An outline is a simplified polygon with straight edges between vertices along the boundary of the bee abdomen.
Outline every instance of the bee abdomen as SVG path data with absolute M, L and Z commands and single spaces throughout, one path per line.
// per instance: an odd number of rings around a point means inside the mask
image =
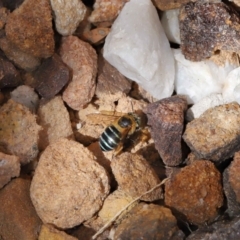
M 102 151 L 110 151 L 117 147 L 121 139 L 121 134 L 117 129 L 117 128 L 112 125 L 112 126 L 107 127 L 100 137 L 99 143 Z

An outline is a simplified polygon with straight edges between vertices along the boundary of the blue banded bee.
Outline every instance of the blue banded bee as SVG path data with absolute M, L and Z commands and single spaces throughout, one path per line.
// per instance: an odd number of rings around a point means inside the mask
M 99 139 L 99 144 L 102 151 L 108 151 L 115 150 L 115 155 L 117 155 L 122 151 L 124 144 L 129 137 L 133 135 L 137 132 L 141 130 L 141 132 L 146 125 L 146 116 L 141 112 L 131 112 L 126 114 L 116 113 L 111 114 L 111 113 L 104 112 L 104 114 L 101 114 L 102 118 L 105 122 L 108 117 L 108 121 L 112 120 L 111 124 L 107 127 L 101 135 Z M 98 116 L 98 120 L 100 119 Z

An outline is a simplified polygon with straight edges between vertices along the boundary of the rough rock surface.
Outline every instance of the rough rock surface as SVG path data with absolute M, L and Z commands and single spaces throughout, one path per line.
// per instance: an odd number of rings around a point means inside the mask
M 94 4 L 94 9 L 89 18 L 89 21 L 95 25 L 106 26 L 110 26 L 117 16 L 126 2 L 130 1 L 128 0 L 113 0 L 115 1 L 109 0 L 96 0 Z
M 235 39 L 239 39 L 240 33 L 240 21 L 239 14 L 236 12 L 229 6 L 222 2 L 195 1 L 195 3 L 191 2 L 185 5 L 180 11 L 179 20 L 180 18 L 180 29 L 181 45 L 181 49 L 186 58 L 193 61 L 200 61 L 209 57 L 213 55 L 215 51 L 220 50 L 227 50 L 233 52 L 239 52 L 240 48 L 240 42 Z
M 53 98 L 56 94 L 60 92 L 65 85 L 67 84 L 70 79 L 70 70 L 63 62 L 60 57 L 56 54 L 55 54 L 50 58 L 44 60 L 40 67 L 33 72 L 32 75 L 36 84 L 35 88 L 38 92 L 43 98 L 49 99 Z
M 9 15 L 5 28 L 7 38 L 21 50 L 32 55 L 36 57 L 43 58 L 49 57 L 53 54 L 54 50 L 54 34 L 52 26 L 51 6 L 49 0 L 44 0 L 36 2 L 35 0 L 25 0 L 22 4 Z
M 0 6 L 0 29 L 3 29 L 7 21 L 7 18 L 10 12 L 8 9 Z
M 84 16 L 86 12 L 86 8 L 82 1 L 76 0 L 64 0 L 60 1 L 56 0 L 50 0 L 53 11 L 54 11 L 55 21 L 56 28 L 59 33 L 64 36 L 73 34 L 75 31 L 80 22 L 84 19 Z
M 184 113 L 187 108 L 187 103 L 186 99 L 182 96 L 172 96 L 174 97 L 166 98 L 148 105 L 145 111 L 147 115 L 148 120 L 148 124 L 150 127 L 150 131 L 155 143 L 155 146 L 159 153 L 164 163 L 169 166 L 176 166 L 180 164 L 183 160 L 182 147 L 182 143 L 181 143 L 184 124 Z
M 19 159 L 17 156 L 4 154 L 5 153 L 0 152 L 0 189 L 5 185 L 14 177 L 18 177 L 20 174 L 20 164 Z
M 172 9 L 180 8 L 183 5 L 191 1 L 189 0 L 153 0 L 154 5 L 161 10 L 164 11 Z
M 0 47 L 4 52 L 6 56 L 7 56 L 9 60 L 13 61 L 16 66 L 27 71 L 32 71 L 36 69 L 40 64 L 41 63 L 39 58 L 35 57 L 28 53 L 26 53 L 21 50 L 12 43 L 5 37 L 1 38 L 0 39 Z
M 92 217 L 100 208 L 109 191 L 109 181 L 105 170 L 94 159 L 93 154 L 80 144 L 71 140 L 61 139 L 60 140 L 49 145 L 42 154 L 41 156 L 31 184 L 30 193 L 32 201 L 39 216 L 44 223 L 49 223 L 63 229 L 73 227 Z
M 12 63 L 5 58 L 4 58 L 0 56 L 0 88 L 7 87 L 15 87 L 20 85 L 22 81 L 22 80 L 18 71 Z
M 69 84 L 63 93 L 63 99 L 71 108 L 75 110 L 79 110 L 85 105 L 90 102 L 94 94 L 95 88 L 95 80 L 97 72 L 97 55 L 95 51 L 90 44 L 82 41 L 76 37 L 70 36 L 63 39 L 60 50 L 60 54 L 64 62 L 72 69 L 73 73 L 72 81 Z
M 38 135 L 41 128 L 36 122 L 36 117 L 32 114 L 28 108 L 10 99 L 9 101 L 0 108 L 0 145 L 1 151 L 15 155 L 19 157 L 21 164 L 25 164 L 31 161 L 37 156 L 38 152 L 38 148 L 37 144 L 38 140 Z
M 64 232 L 57 229 L 50 225 L 44 224 L 43 224 L 40 231 L 39 235 L 38 240 L 70 240 L 78 240 L 78 238 L 76 238 L 67 234 Z
M 184 133 L 183 138 L 194 154 L 200 159 L 207 159 L 212 160 L 218 162 L 229 158 L 233 156 L 235 152 L 239 150 L 240 146 L 240 131 L 239 127 L 240 119 L 240 105 L 235 102 L 226 104 L 209 109 L 203 113 L 200 117 L 187 124 L 186 129 Z
M 127 94 L 131 89 L 132 82 L 124 77 L 118 70 L 111 65 L 103 58 L 102 54 L 100 54 L 98 60 L 98 74 L 96 92 L 95 92 L 98 97 L 101 98 L 101 95 L 105 93 L 112 94 L 119 92 L 119 91 Z
M 110 28 L 107 28 L 99 27 L 94 29 L 93 29 L 89 31 L 85 31 L 82 36 L 84 40 L 87 40 L 85 41 L 92 43 L 90 44 L 98 45 L 104 42 L 105 37 L 107 36 L 110 31 Z
M 165 185 L 165 204 L 170 207 L 176 210 L 180 213 L 184 215 L 189 222 L 194 224 L 199 225 L 212 221 L 216 217 L 218 213 L 218 209 L 223 205 L 223 193 L 221 183 L 221 176 L 217 169 L 215 168 L 214 164 L 209 161 L 205 160 L 199 160 L 192 163 L 192 164 L 183 168 L 176 174 L 171 176 L 170 181 L 167 181 Z
M 39 98 L 37 94 L 34 90 L 34 89 L 30 87 L 25 85 L 21 85 L 15 89 L 10 93 L 11 97 L 11 99 L 15 101 L 16 102 L 20 103 L 25 106 L 33 113 L 35 113 L 38 107 L 39 103 Z
M 1 239 L 21 240 L 36 240 L 42 223 L 36 213 L 29 196 L 29 191 L 31 180 L 27 179 L 18 178 L 13 180 L 6 186 L 0 191 L 0 223 L 1 221 L 0 227 Z
M 199 239 L 208 240 L 235 240 L 239 239 L 240 231 L 240 218 L 239 217 L 235 218 L 230 221 L 225 220 L 218 222 L 215 223 L 209 226 L 205 226 L 204 228 L 201 228 L 195 232 L 189 235 L 190 236 L 185 239 L 190 240 L 201 240 Z
M 178 229 L 176 220 L 169 209 L 164 207 L 152 204 L 146 204 L 142 203 L 132 209 L 127 218 L 123 220 L 121 224 L 117 227 L 113 238 L 114 240 L 121 239 L 141 239 L 146 240 L 150 239 L 179 240 L 184 239 L 184 233 Z
M 111 164 L 112 170 L 120 189 L 125 192 L 129 195 L 134 198 L 139 197 L 147 191 L 156 186 L 160 181 L 157 175 L 153 169 L 143 157 L 139 155 L 126 152 L 124 152 L 112 160 Z M 162 188 L 160 187 L 155 190 L 143 196 L 140 200 L 147 201 L 151 201 L 158 200 L 162 198 Z
M 44 149 L 50 144 L 48 143 L 53 143 L 59 139 L 63 137 L 68 138 L 73 138 L 73 133 L 70 120 L 69 114 L 65 106 L 61 97 L 62 96 L 56 96 L 56 97 L 49 101 L 42 101 L 40 106 L 38 110 L 39 123 L 42 127 L 42 131 L 40 131 L 39 147 L 40 149 Z

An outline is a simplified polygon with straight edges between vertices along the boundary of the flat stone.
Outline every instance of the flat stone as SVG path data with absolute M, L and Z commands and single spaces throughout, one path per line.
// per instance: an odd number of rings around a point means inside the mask
M 14 45 L 24 52 L 28 53 L 36 57 L 43 58 L 47 58 L 53 55 L 55 45 L 54 40 L 54 34 L 52 26 L 52 19 L 50 2 L 48 0 L 44 0 L 37 2 L 34 0 L 25 0 L 21 5 L 12 12 L 9 15 L 5 28 L 7 39 L 11 41 Z
M 39 132 L 41 128 L 36 122 L 36 116 L 30 112 L 28 108 L 10 99 L 9 101 L 0 108 L 0 141 L 1 151 L 10 153 L 10 154 L 18 156 L 21 164 L 25 164 L 30 162 L 37 156 L 38 152 L 38 138 Z
M 184 233 L 178 229 L 177 225 L 177 221 L 175 217 L 174 217 L 169 209 L 162 206 L 157 206 L 159 205 L 141 203 L 131 210 L 127 218 L 122 221 L 119 226 L 116 227 L 115 233 L 113 238 L 114 240 L 121 239 L 140 239 L 144 240 L 153 239 L 165 239 L 180 240 L 185 238 Z
M 70 79 L 70 70 L 62 60 L 56 53 L 52 57 L 45 60 L 43 62 L 32 74 L 32 76 L 36 85 L 35 88 L 40 95 L 44 98 L 49 99 L 53 98 L 56 94 L 60 92 L 65 85 L 67 84 Z
M 17 156 L 5 154 L 1 152 L 0 153 L 0 189 L 5 185 L 14 177 L 18 177 L 20 174 L 20 164 L 19 159 Z
M 154 140 L 155 146 L 159 153 L 164 163 L 168 166 L 176 166 L 180 164 L 183 159 L 182 146 L 182 134 L 184 126 L 184 114 L 187 109 L 187 102 L 185 97 L 176 95 L 172 97 L 163 99 L 148 105 L 146 108 L 145 112 L 147 115 L 148 120 L 148 124 L 150 128 L 151 135 Z
M 71 36 L 64 38 L 61 44 L 60 51 L 60 55 L 64 63 L 72 69 L 73 74 L 72 79 L 63 93 L 63 99 L 72 109 L 76 110 L 80 110 L 84 106 L 91 101 L 95 91 L 95 83 L 97 72 L 97 56 L 96 52 L 90 44 L 83 41 L 74 36 Z
M 0 223 L 1 221 L 0 227 L 1 237 L 2 239 L 21 240 L 37 240 L 38 236 L 42 222 L 37 215 L 35 210 L 32 204 L 29 194 L 30 183 L 31 183 L 30 179 L 17 178 L 13 180 L 6 186 L 0 190 Z
M 48 146 L 41 155 L 31 184 L 30 193 L 31 199 L 38 214 L 44 223 L 52 224 L 61 229 L 72 228 L 91 218 L 101 207 L 104 200 L 109 192 L 109 180 L 105 169 L 96 162 L 92 153 L 86 148 L 80 144 L 74 141 L 62 138 Z
M 218 210 L 223 204 L 223 191 L 221 183 L 221 175 L 212 162 L 205 160 L 198 160 L 185 167 L 175 174 L 172 174 L 170 180 L 166 182 L 165 187 L 165 204 L 171 208 L 174 209 L 187 218 L 185 219 L 193 224 L 200 225 L 213 221 L 218 214 Z
M 200 117 L 194 120 L 187 124 L 186 129 L 183 135 L 183 138 L 194 154 L 200 159 L 208 159 L 216 162 L 220 162 L 233 156 L 236 151 L 239 151 L 240 147 L 240 131 L 239 127 L 240 117 L 240 105 L 235 102 L 227 104 L 221 105 L 214 108 L 209 109 L 203 113 Z
M 76 0 L 64 0 L 60 1 L 56 0 L 50 0 L 52 8 L 54 12 L 55 22 L 56 28 L 58 32 L 59 33 L 64 36 L 71 35 L 74 33 L 79 24 L 84 18 L 84 16 L 86 12 L 86 8 L 82 1 Z
M 239 52 L 240 48 L 240 43 L 234 39 L 239 39 L 240 35 L 240 31 L 239 14 L 231 7 L 220 1 L 214 2 L 197 1 L 195 2 L 190 2 L 185 5 L 181 8 L 179 16 L 180 24 L 181 49 L 186 59 L 193 61 L 200 61 L 210 57 L 218 50 L 225 50 L 233 52 Z

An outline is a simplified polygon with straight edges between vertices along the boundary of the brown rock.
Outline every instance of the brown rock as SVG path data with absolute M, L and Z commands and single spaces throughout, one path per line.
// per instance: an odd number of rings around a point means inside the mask
M 19 86 L 22 82 L 22 80 L 19 73 L 12 63 L 6 59 L 1 57 L 0 58 L 0 89 L 6 87 L 14 87 Z
M 187 124 L 185 132 L 183 138 L 194 154 L 200 159 L 207 159 L 215 161 L 221 161 L 229 158 L 233 156 L 235 152 L 240 149 L 240 130 L 239 126 L 240 118 L 240 107 L 238 103 L 232 102 L 233 103 L 226 104 L 209 109 L 203 113 L 200 117 L 194 120 Z
M 177 225 L 177 221 L 169 209 L 164 207 L 152 204 L 147 204 L 141 203 L 131 210 L 129 214 L 128 218 L 124 219 L 121 224 L 117 227 L 113 238 L 114 240 L 121 239 L 140 239 L 147 240 L 151 239 L 168 240 L 172 239 L 179 240 L 184 239 L 184 233 L 178 229 Z
M 90 22 L 97 26 L 106 27 L 110 26 L 118 15 L 125 3 L 129 1 L 130 0 L 114 0 L 116 1 L 108 0 L 96 0 L 94 5 L 94 9 L 89 19 Z
M 209 161 L 205 160 L 200 160 L 192 163 L 192 164 L 181 169 L 181 171 L 175 175 L 172 175 L 170 181 L 167 181 L 165 185 L 165 204 L 170 207 L 176 210 L 180 213 L 184 215 L 189 222 L 195 224 L 200 225 L 212 221 L 216 217 L 218 213 L 218 208 L 222 207 L 223 201 L 223 193 L 221 183 L 221 176 L 217 169 L 215 168 L 214 164 Z
M 9 101 L 0 108 L 0 145 L 1 151 L 15 155 L 19 157 L 21 164 L 25 164 L 28 163 L 36 157 L 38 153 L 38 144 L 37 146 L 38 139 L 38 135 L 41 128 L 36 122 L 36 117 L 30 112 L 28 108 L 10 99 Z
M 32 55 L 36 57 L 43 58 L 49 57 L 53 54 L 54 50 L 54 33 L 52 27 L 52 21 L 51 8 L 49 0 L 36 1 L 34 0 L 25 0 L 20 6 L 20 7 L 14 10 L 9 16 L 5 27 L 6 33 L 7 38 L 21 50 Z
M 57 229 L 50 225 L 44 224 L 43 224 L 41 228 L 40 234 L 39 235 L 38 240 L 78 240 L 78 239 L 65 233 L 65 232 L 57 230 Z
M 83 41 L 74 36 L 70 36 L 63 39 L 60 50 L 60 54 L 64 62 L 72 69 L 73 73 L 72 81 L 70 82 L 68 86 L 63 93 L 63 99 L 71 108 L 75 110 L 79 110 L 85 105 L 90 102 L 94 94 L 95 88 L 95 80 L 97 72 L 97 55 L 95 51 L 90 44 Z
M 108 34 L 110 32 L 110 28 L 104 28 L 98 27 L 100 28 L 96 28 L 89 31 L 84 32 L 83 35 L 84 40 L 88 41 L 89 43 L 97 45 L 103 43 L 103 42 L 105 38 Z
M 96 91 L 96 94 L 100 99 L 103 95 L 104 97 L 103 93 L 108 94 L 114 94 L 118 92 L 122 92 L 127 94 L 131 90 L 131 86 L 132 82 L 131 81 L 126 79 L 118 70 L 111 65 L 103 58 L 102 54 L 99 54 L 98 63 L 98 75 Z
M 68 67 L 64 64 L 60 57 L 56 54 L 55 54 L 50 58 L 46 59 L 41 65 L 41 66 L 32 73 L 32 75 L 35 80 L 36 85 L 35 88 L 38 92 L 43 98 L 49 99 L 53 98 L 56 94 L 60 92 L 62 88 L 66 85 L 70 78 L 70 71 Z
M 49 143 L 53 143 L 59 139 L 63 137 L 73 139 L 73 133 L 69 116 L 69 114 L 65 106 L 61 97 L 62 96 L 56 96 L 56 97 L 49 101 L 43 101 L 38 110 L 39 123 L 42 127 L 42 131 L 40 132 L 39 147 L 42 150 L 46 148 L 49 144 Z
M 239 39 L 240 35 L 240 21 L 239 14 L 226 4 L 222 2 L 215 2 L 197 1 L 194 3 L 190 2 L 185 5 L 180 11 L 179 17 L 180 21 L 181 50 L 186 58 L 193 61 L 200 61 L 210 57 L 218 50 L 225 50 L 233 52 L 239 52 L 240 48 L 240 43 L 235 39 Z
M 8 16 L 10 12 L 7 8 L 1 7 L 0 10 L 0 29 L 3 29 L 6 23 L 7 19 Z
M 19 158 L 16 156 L 4 154 L 5 153 L 0 152 L 0 189 L 12 179 L 10 178 L 17 177 L 20 175 L 20 165 Z
M 1 221 L 0 227 L 1 239 L 21 240 L 36 240 L 42 223 L 36 213 L 29 196 L 30 180 L 18 178 L 13 180 L 6 186 L 0 192 L 0 223 Z
M 191 1 L 191 2 L 194 0 L 153 0 L 154 5 L 159 9 L 163 11 L 169 10 L 172 9 L 179 8 L 185 4 Z
M 148 119 L 148 125 L 150 125 L 150 131 L 155 143 L 155 146 L 159 153 L 164 163 L 169 166 L 175 166 L 179 165 L 182 161 L 183 157 L 182 150 L 182 146 L 181 139 L 184 125 L 184 113 L 187 108 L 187 102 L 185 98 L 181 96 L 174 96 L 172 97 L 166 98 L 148 105 L 145 111 L 147 115 Z
M 11 99 L 15 101 L 16 102 L 20 103 L 28 108 L 32 113 L 36 113 L 39 103 L 39 98 L 37 94 L 34 90 L 34 89 L 30 87 L 25 85 L 18 86 L 15 90 L 10 93 L 11 97 Z
M 41 156 L 32 181 L 30 192 L 32 201 L 40 218 L 41 218 L 43 222 L 53 224 L 59 228 L 70 228 L 79 225 L 84 221 L 92 217 L 100 208 L 109 191 L 109 182 L 105 169 L 95 162 L 93 154 L 80 144 L 71 140 L 61 139 L 60 140 L 49 145 L 44 151 Z
M 7 56 L 9 60 L 13 61 L 16 66 L 27 71 L 32 71 L 36 69 L 40 64 L 41 63 L 39 58 L 35 57 L 28 53 L 23 52 L 23 51 L 16 47 L 17 46 L 13 44 L 5 37 L 1 38 L 0 39 L 0 47 L 4 52 L 6 56 Z
M 141 156 L 136 154 L 132 154 L 127 152 L 124 152 L 112 160 L 111 164 L 112 170 L 120 189 L 128 195 L 134 198 L 139 197 L 147 191 L 156 186 L 160 181 L 157 175 L 152 168 L 145 159 Z M 143 196 L 140 200 L 147 201 L 152 201 L 157 200 L 162 198 L 162 191 L 161 186 L 155 190 Z

